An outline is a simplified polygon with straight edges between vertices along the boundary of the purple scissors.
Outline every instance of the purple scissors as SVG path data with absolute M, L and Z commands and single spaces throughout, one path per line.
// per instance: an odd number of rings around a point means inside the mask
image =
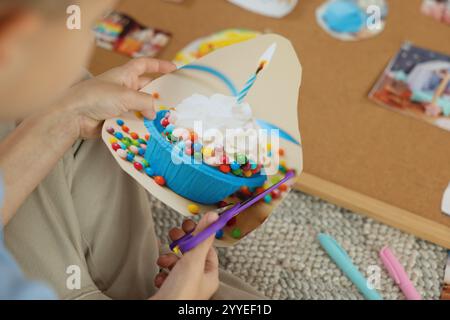
M 244 201 L 233 205 L 230 209 L 225 208 L 225 211 L 221 213 L 217 221 L 208 226 L 207 228 L 195 235 L 188 233 L 181 238 L 171 243 L 169 248 L 176 253 L 185 253 L 191 250 L 223 228 L 224 228 L 228 221 L 238 214 L 251 206 L 268 194 L 295 176 L 295 171 L 288 171 L 283 179 L 270 187 L 263 192 Z

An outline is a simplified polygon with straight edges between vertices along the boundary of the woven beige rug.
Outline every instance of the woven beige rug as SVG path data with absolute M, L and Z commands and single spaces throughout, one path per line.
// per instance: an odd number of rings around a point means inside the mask
M 366 273 L 369 266 L 379 266 L 381 271 L 380 286 L 379 293 L 386 299 L 404 299 L 402 294 L 383 268 L 378 256 L 379 249 L 388 244 L 403 264 L 424 299 L 439 299 L 447 254 L 445 249 L 421 240 L 375 221 L 358 215 L 314 197 L 293 190 L 280 207 L 274 213 L 266 224 L 235 247 L 219 250 L 220 263 L 222 267 L 252 285 L 270 298 L 277 299 L 364 299 L 351 282 L 344 276 L 321 248 L 315 236 L 320 232 L 326 232 L 338 240 L 362 272 Z M 167 241 L 167 233 L 169 229 L 181 223 L 183 218 L 157 200 L 151 199 L 157 232 L 163 243 Z

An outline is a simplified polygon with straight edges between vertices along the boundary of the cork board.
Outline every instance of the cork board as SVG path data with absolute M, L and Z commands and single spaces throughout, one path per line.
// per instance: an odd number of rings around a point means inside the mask
M 171 60 L 177 51 L 194 39 L 229 27 L 239 27 L 278 33 L 291 40 L 298 54 L 303 67 L 303 83 L 300 94 L 299 113 L 304 156 L 304 171 L 307 175 L 351 191 L 380 203 L 389 204 L 388 208 L 397 208 L 417 218 L 419 222 L 412 232 L 443 245 L 450 246 L 450 232 L 447 239 L 433 239 L 431 230 L 424 236 L 420 231 L 421 226 L 426 227 L 428 221 L 445 228 L 450 228 L 450 218 L 442 214 L 440 208 L 443 193 L 450 180 L 450 133 L 423 122 L 385 109 L 368 100 L 367 95 L 389 61 L 396 53 L 404 41 L 409 41 L 423 47 L 450 54 L 450 28 L 420 13 L 421 0 L 401 0 L 389 1 L 389 15 L 386 28 L 382 34 L 372 39 L 353 43 L 342 42 L 327 35 L 315 22 L 315 9 L 324 1 L 320 0 L 301 0 L 294 12 L 281 20 L 264 17 L 243 10 L 223 0 L 185 0 L 183 5 L 169 3 L 159 0 L 127 0 L 119 2 L 118 9 L 129 14 L 142 23 L 173 32 L 173 39 L 160 57 Z M 128 58 L 97 48 L 90 69 L 95 74 L 125 62 Z M 388 221 L 389 215 L 396 215 L 396 210 L 383 213 L 387 219 L 379 219 L 396 226 L 400 224 Z M 329 197 L 342 205 L 347 202 Z M 319 190 L 308 186 L 304 186 L 305 190 Z M 408 230 L 408 225 L 402 225 L 402 230 Z

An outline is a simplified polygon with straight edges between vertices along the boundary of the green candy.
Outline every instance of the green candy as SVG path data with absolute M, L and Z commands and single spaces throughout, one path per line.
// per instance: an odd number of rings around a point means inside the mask
M 237 176 L 243 175 L 242 174 L 242 170 L 240 169 L 236 169 L 238 170 L 233 170 L 232 173 Z
M 241 230 L 238 228 L 234 228 L 231 233 L 231 236 L 236 239 L 239 239 L 241 236 Z
M 144 167 L 145 168 L 149 166 L 149 164 L 147 160 L 143 159 L 142 158 L 141 163 Z
M 133 145 L 139 147 L 140 145 L 140 143 L 138 141 L 134 140 L 132 140 L 131 143 Z

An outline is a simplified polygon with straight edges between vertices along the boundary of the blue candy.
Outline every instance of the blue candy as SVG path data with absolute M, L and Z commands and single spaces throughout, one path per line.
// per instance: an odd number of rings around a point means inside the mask
M 121 119 L 119 119 L 115 122 L 120 126 L 124 125 L 124 121 Z
M 223 238 L 224 232 L 222 229 L 217 231 L 215 237 L 217 238 L 215 239 L 219 239 Z
M 198 143 L 194 143 L 193 147 L 195 152 L 201 152 L 202 150 L 202 144 Z
M 133 162 L 132 161 L 134 160 L 135 156 L 133 153 L 128 153 L 127 156 L 127 161 Z
M 116 132 L 114 135 L 117 139 L 122 140 L 124 136 L 123 135 L 121 132 Z
M 238 170 L 239 168 L 240 170 L 240 164 L 235 161 L 233 161 L 230 165 L 231 169 L 234 171 Z
M 145 167 L 145 172 L 148 176 L 153 177 L 155 174 L 152 168 L 148 167 L 146 169 Z
M 146 150 L 142 148 L 138 148 L 140 149 L 138 151 L 139 155 L 144 156 L 145 154 L 145 152 Z

